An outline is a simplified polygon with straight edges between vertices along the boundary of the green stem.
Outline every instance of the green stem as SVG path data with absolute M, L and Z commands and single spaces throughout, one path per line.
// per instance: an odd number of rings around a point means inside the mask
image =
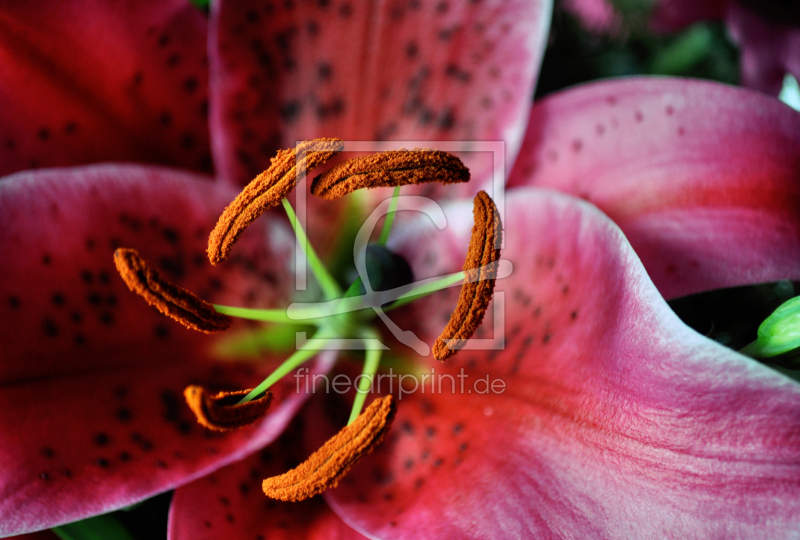
M 321 332 L 319 336 L 313 336 L 321 341 L 308 342 L 303 348 L 298 350 L 285 361 L 271 374 L 255 388 L 242 399 L 239 403 L 243 403 L 248 402 L 267 390 L 276 382 L 311 358 L 328 343 L 328 339 L 333 335 Z
M 764 358 L 762 354 L 761 348 L 758 343 L 758 340 L 756 340 L 744 347 L 738 351 L 739 353 L 752 358 L 756 359 L 760 359 Z
M 326 299 L 330 300 L 341 296 L 341 289 L 321 261 L 313 248 L 310 244 L 306 235 L 299 223 L 296 215 L 289 201 L 285 198 L 281 200 L 296 235 L 299 246 L 305 255 L 311 269 L 321 288 Z
M 234 317 L 245 319 L 284 324 L 298 324 L 297 320 L 288 318 L 285 309 L 254 309 L 213 304 L 213 307 L 220 313 Z
M 466 275 L 462 272 L 451 274 L 431 283 L 420 286 L 402 295 L 393 303 L 383 311 L 391 310 L 438 291 L 455 285 L 462 281 Z
M 378 349 L 367 349 L 365 356 L 366 356 L 362 376 L 359 380 L 358 388 L 356 394 L 348 423 L 348 425 L 352 424 L 360 414 L 380 363 L 382 354 L 382 350 Z M 369 331 L 364 333 L 362 337 L 366 339 L 371 338 L 378 338 L 376 331 Z
M 398 199 L 400 191 L 400 186 L 396 186 L 393 191 L 392 198 L 388 212 L 385 217 L 385 220 L 381 232 L 378 243 L 384 246 L 386 245 L 393 223 L 398 203 Z

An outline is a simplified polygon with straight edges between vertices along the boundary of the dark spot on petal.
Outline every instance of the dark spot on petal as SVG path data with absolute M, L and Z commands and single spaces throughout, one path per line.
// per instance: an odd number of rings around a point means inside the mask
M 87 238 L 85 242 L 85 247 L 86 245 L 87 250 L 92 251 L 95 247 L 95 241 L 91 238 Z
M 71 478 L 72 477 L 72 473 L 70 469 L 66 469 L 66 468 L 61 471 L 61 474 L 67 478 Z
M 685 134 L 685 130 L 683 127 L 679 127 L 677 131 L 678 136 L 682 136 Z
M 432 438 L 434 437 L 436 433 L 436 429 L 433 427 L 431 426 L 427 428 L 425 433 L 428 438 Z
M 44 266 L 48 266 L 51 264 L 52 260 L 51 256 L 48 254 L 44 254 L 42 257 L 41 261 Z
M 579 139 L 577 139 L 572 142 L 572 147 L 573 151 L 577 153 L 581 151 L 583 146 L 583 142 Z
M 349 18 L 352 14 L 353 13 L 353 9 L 351 5 L 347 3 L 341 6 L 339 10 L 339 14 L 343 17 L 345 18 Z
M 159 118 L 159 122 L 162 126 L 167 127 L 168 127 L 172 124 L 173 118 L 171 113 L 167 112 L 164 112 L 160 114 Z
M 459 423 L 454 424 L 452 430 L 454 434 L 458 434 L 462 432 L 464 428 L 463 424 L 459 422 Z
M 11 309 L 18 309 L 20 306 L 20 300 L 18 296 L 13 295 L 8 298 L 8 304 Z
M 77 311 L 75 311 L 71 313 L 70 317 L 73 322 L 77 324 L 78 323 L 82 322 L 83 317 L 81 312 Z
M 164 469 L 167 468 L 167 463 L 161 460 L 156 459 L 155 462 L 156 467 Z
M 163 390 L 160 395 L 160 397 L 163 407 L 162 418 L 168 422 L 175 422 L 179 419 L 180 413 L 180 401 L 177 395 L 173 392 L 169 390 Z
M 41 451 L 42 455 L 47 458 L 52 458 L 55 454 L 52 448 L 48 447 L 44 447 Z
M 110 441 L 109 437 L 106 433 L 102 432 L 97 434 L 94 437 L 94 443 L 98 446 L 106 446 Z
M 460 82 L 465 83 L 469 83 L 471 79 L 471 75 L 467 72 L 462 69 L 457 65 L 453 63 L 449 63 L 445 69 L 445 74 L 449 77 L 453 78 Z
M 178 232 L 174 229 L 167 227 L 165 227 L 162 232 L 163 237 L 169 243 L 174 245 L 179 242 L 179 237 Z
M 666 114 L 669 116 L 673 115 L 674 114 L 674 110 L 673 106 L 669 105 L 668 105 L 665 110 Z
M 249 23 L 253 24 L 258 22 L 260 18 L 260 16 L 258 12 L 254 10 L 248 10 L 245 14 L 245 20 Z
M 164 34 L 162 34 L 158 39 L 157 43 L 159 47 L 164 47 L 168 44 L 170 40 L 168 35 Z
M 330 64 L 326 62 L 321 62 L 317 67 L 317 76 L 321 81 L 325 81 L 329 80 L 332 76 L 332 68 Z
M 576 320 L 578 316 L 579 312 L 577 311 L 572 311 L 570 315 L 572 320 Z
M 95 465 L 102 468 L 107 468 L 110 464 L 108 460 L 104 458 L 99 458 L 95 460 Z
M 312 37 L 316 37 L 319 33 L 319 25 L 315 20 L 311 20 L 307 23 L 306 27 L 308 34 Z
M 119 455 L 119 460 L 122 462 L 129 462 L 131 459 L 131 455 L 127 452 L 121 452 Z
M 189 77 L 184 80 L 183 85 L 184 90 L 189 94 L 193 93 L 197 90 L 199 85 L 198 80 L 194 77 Z
M 115 412 L 115 416 L 120 422 L 125 423 L 130 421 L 131 417 L 131 410 L 126 407 L 119 407 Z
M 85 335 L 81 334 L 75 334 L 73 337 L 73 341 L 75 345 L 80 346 L 81 346 L 85 345 L 86 341 Z
M 281 117 L 285 122 L 290 124 L 297 120 L 301 112 L 301 106 L 300 102 L 296 101 L 290 101 L 281 105 L 279 113 Z
M 89 270 L 83 270 L 80 275 L 81 279 L 86 283 L 89 284 L 93 282 L 94 276 L 93 278 L 93 273 Z
M 549 342 L 552 338 L 552 334 L 548 333 L 547 333 L 543 336 L 542 341 L 542 343 L 545 344 Z
M 181 63 L 182 59 L 182 58 L 179 54 L 175 53 L 173 53 L 167 58 L 167 62 L 166 62 L 168 67 L 173 68 L 177 66 Z
M 42 322 L 42 328 L 45 334 L 49 337 L 57 337 L 59 333 L 58 327 L 55 322 L 51 319 L 47 318 Z
M 123 399 L 127 397 L 128 393 L 128 388 L 124 386 L 118 386 L 114 391 L 114 395 L 119 399 Z
M 59 306 L 63 306 L 65 303 L 65 299 L 62 293 L 57 292 L 52 295 L 52 301 L 54 305 Z
M 87 300 L 89 304 L 93 306 L 97 306 L 101 304 L 102 299 L 100 294 L 96 292 L 91 292 L 87 294 Z
M 443 14 L 447 12 L 449 8 L 449 5 L 445 2 L 440 2 L 436 5 L 436 9 L 437 13 Z
M 77 130 L 77 126 L 76 122 L 72 121 L 65 123 L 64 130 L 64 132 L 69 135 L 74 134 Z
M 640 111 L 636 111 L 634 116 L 637 122 L 642 122 L 643 120 L 643 113 Z
M 241 482 L 239 486 L 239 490 L 242 495 L 247 495 L 250 491 L 250 485 L 245 482 Z
M 165 339 L 169 337 L 169 330 L 166 325 L 162 324 L 157 324 L 154 328 L 154 334 L 157 338 L 161 339 Z
M 181 135 L 180 141 L 181 147 L 185 150 L 191 150 L 195 147 L 196 143 L 196 139 L 193 133 L 186 132 Z
M 441 130 L 450 130 L 454 126 L 455 122 L 455 115 L 454 111 L 452 107 L 445 109 L 438 121 L 438 125 Z
M 47 141 L 50 137 L 50 131 L 47 127 L 43 127 L 38 130 L 37 135 L 39 139 L 43 141 Z
M 46 472 L 41 472 L 40 475 L 39 475 L 42 480 L 47 481 L 49 480 L 49 474 Z

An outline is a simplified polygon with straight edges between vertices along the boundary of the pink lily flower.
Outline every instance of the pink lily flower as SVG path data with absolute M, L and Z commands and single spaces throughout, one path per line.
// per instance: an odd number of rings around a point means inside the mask
M 800 246 L 798 206 L 799 116 L 770 98 L 714 84 L 665 79 L 629 80 L 590 85 L 548 98 L 527 113 L 548 12 L 545 4 L 483 2 L 470 7 L 410 2 L 407 9 L 362 13 L 360 5 L 323 2 L 307 10 L 258 2 L 218 4 L 211 16 L 211 138 L 218 183 L 185 172 L 141 165 L 97 165 L 18 173 L 0 181 L 0 298 L 4 299 L 2 382 L 0 534 L 18 534 L 118 508 L 179 485 L 171 511 L 171 538 L 313 537 L 418 536 L 771 537 L 797 534 L 799 388 L 795 383 L 686 329 L 662 301 L 666 298 L 718 287 L 797 277 Z M 507 201 L 505 257 L 515 263 L 515 274 L 497 284 L 507 300 L 505 350 L 459 353 L 443 368 L 506 381 L 504 394 L 411 395 L 401 403 L 393 435 L 335 491 L 300 504 L 270 502 L 258 492 L 259 481 L 304 457 L 295 434 L 253 455 L 278 436 L 307 395 L 294 393 L 293 381 L 276 396 L 277 409 L 256 425 L 221 437 L 200 431 L 175 395 L 190 381 L 242 388 L 269 365 L 219 365 L 210 350 L 211 341 L 173 326 L 130 294 L 113 273 L 110 254 L 116 245 L 134 246 L 178 283 L 217 303 L 268 306 L 287 299 L 291 237 L 275 218 L 236 246 L 237 259 L 212 271 L 202 258 L 207 232 L 235 191 L 223 183 L 244 178 L 270 154 L 259 150 L 322 134 L 369 138 L 395 121 L 390 138 L 504 138 L 513 164 Z M 460 267 L 471 223 L 465 203 L 448 204 L 449 229 L 432 234 L 420 220 L 398 224 L 393 242 L 422 278 Z M 438 297 L 399 314 L 403 324 L 430 341 L 454 303 Z M 365 59 L 349 25 L 372 29 L 373 40 L 393 59 L 388 98 L 377 66 L 381 56 Z M 316 431 L 326 415 L 305 416 L 306 431 Z M 73 165 L 93 159 L 79 156 L 47 165 Z M 489 35 L 483 43 L 464 34 L 481 28 Z M 486 67 L 459 72 L 481 55 Z M 594 203 L 531 186 L 555 187 Z M 332 360 L 321 355 L 314 369 L 325 372 Z M 273 39 L 255 46 L 255 35 Z
M 724 20 L 734 42 L 740 47 L 740 84 L 777 97 L 786 74 L 792 74 L 796 79 L 800 79 L 800 11 L 795 3 L 775 1 L 762 2 L 747 0 L 658 0 L 654 5 L 651 21 L 653 29 L 659 32 L 672 32 L 680 30 L 698 21 L 715 20 Z M 620 25 L 620 16 L 610 0 L 565 0 L 564 7 L 581 19 L 587 28 L 600 33 L 616 33 Z

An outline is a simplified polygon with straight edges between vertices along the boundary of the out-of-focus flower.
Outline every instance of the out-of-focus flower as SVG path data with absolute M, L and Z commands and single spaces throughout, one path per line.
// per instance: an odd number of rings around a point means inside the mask
M 175 492 L 170 525 L 172 538 L 237 538 L 277 533 L 350 537 L 353 529 L 386 536 L 518 535 L 653 536 L 678 529 L 697 536 L 796 531 L 797 385 L 687 330 L 668 310 L 661 299 L 722 286 L 799 277 L 797 115 L 766 97 L 717 85 L 676 80 L 639 80 L 592 85 L 549 98 L 527 113 L 549 9 L 546 3 L 484 1 L 466 4 L 410 2 L 404 4 L 223 2 L 211 8 L 210 140 L 218 182 L 184 172 L 139 166 L 101 165 L 20 173 L 0 181 L 1 305 L 4 315 L 0 434 L 4 437 L 0 531 L 11 535 L 114 509 L 196 478 Z M 285 471 L 299 460 L 294 438 L 203 478 L 207 473 L 253 452 L 277 436 L 305 396 L 294 392 L 294 380 L 275 398 L 279 408 L 260 424 L 228 435 L 209 435 L 193 425 L 177 394 L 189 382 L 241 388 L 264 367 L 218 367 L 209 351 L 209 342 L 163 321 L 115 280 L 111 254 L 118 245 L 134 246 L 178 283 L 215 302 L 269 306 L 285 299 L 291 238 L 277 219 L 236 246 L 237 256 L 211 275 L 202 252 L 214 218 L 236 192 L 219 184 L 246 180 L 266 165 L 275 148 L 321 134 L 345 138 L 504 139 L 512 168 L 506 213 L 507 255 L 518 271 L 499 287 L 515 308 L 507 314 L 507 347 L 496 355 L 461 352 L 447 368 L 507 379 L 507 392 L 495 395 L 413 395 L 400 404 L 394 437 L 338 490 L 325 495 L 338 517 L 318 499 L 294 506 L 264 500 L 257 487 L 263 477 Z M 393 240 L 420 277 L 452 269 L 471 225 L 463 204 L 448 206 L 451 228 L 436 241 L 421 224 L 406 223 L 407 232 Z M 450 302 L 434 301 L 403 318 L 425 337 L 440 326 Z M 616 221 L 638 252 L 650 279 L 618 229 L 594 207 L 564 195 L 532 189 L 526 185 L 556 187 L 591 201 Z M 174 35 L 165 26 L 133 34 L 153 37 L 169 68 Z M 43 120 L 28 117 L 13 134 L 16 149 L 52 140 L 23 129 Z M 39 28 L 33 12 L 9 10 L 3 18 L 10 28 Z M 30 39 L 13 41 L 12 57 L 34 49 L 42 59 L 55 47 Z M 132 13 L 154 13 L 154 4 L 138 2 L 118 17 L 135 26 Z M 79 164 L 96 159 L 154 159 L 79 156 L 47 165 Z M 487 169 L 478 162 L 471 192 L 483 187 Z M 92 85 L 91 68 L 73 74 L 81 89 Z M 75 35 L 95 36 L 116 27 L 93 24 Z M 324 416 L 306 417 L 305 431 L 314 432 Z M 177 17 L 163 17 L 178 30 L 190 28 Z M 137 97 L 111 84 L 110 95 Z M 320 358 L 315 369 L 326 370 L 330 359 Z
M 672 32 L 680 30 L 698 21 L 725 20 L 731 37 L 740 49 L 740 79 L 742 85 L 776 96 L 781 89 L 784 77 L 788 73 L 800 79 L 800 9 L 796 2 L 776 0 L 655 0 L 652 7 L 651 26 L 656 32 Z M 587 29 L 600 33 L 616 34 L 621 26 L 621 16 L 613 0 L 564 0 L 564 8 L 579 17 Z

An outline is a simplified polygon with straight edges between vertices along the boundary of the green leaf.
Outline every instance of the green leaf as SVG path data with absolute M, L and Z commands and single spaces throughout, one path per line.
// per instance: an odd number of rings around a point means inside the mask
M 128 532 L 115 518 L 108 514 L 105 514 L 84 520 L 63 525 L 52 529 L 55 534 L 63 540 L 134 540 Z

